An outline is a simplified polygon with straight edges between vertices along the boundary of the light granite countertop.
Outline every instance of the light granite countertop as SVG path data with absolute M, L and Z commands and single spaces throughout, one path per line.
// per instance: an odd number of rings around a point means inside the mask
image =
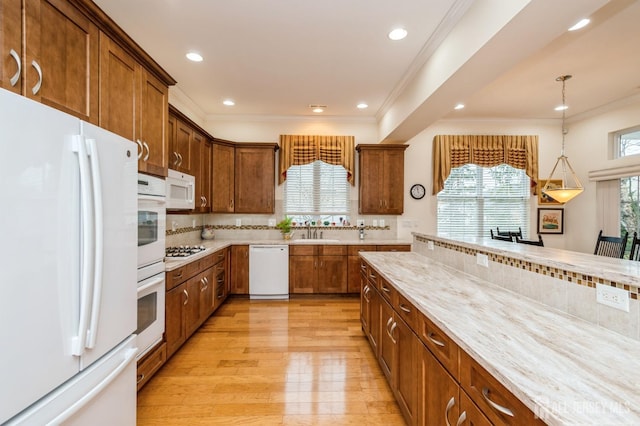
M 605 277 L 610 280 L 624 283 L 640 287 L 640 262 L 594 255 L 590 253 L 584 253 L 568 250 L 513 243 L 485 238 L 450 239 L 427 234 L 413 233 L 414 236 L 445 243 L 454 243 L 460 246 L 487 252 L 508 256 L 526 261 L 561 269 L 565 269 L 592 276 Z
M 204 251 L 191 256 L 187 259 L 177 258 L 165 258 L 165 271 L 168 272 L 179 268 L 189 263 L 213 253 L 218 250 L 234 245 L 280 245 L 284 244 L 289 245 L 307 244 L 328 245 L 358 245 L 362 246 L 375 245 L 411 245 L 412 241 L 392 239 L 364 239 L 366 240 L 352 239 L 341 240 L 335 239 L 314 239 L 310 240 L 304 239 L 298 239 L 288 240 L 278 239 L 276 240 L 203 240 L 198 244 L 205 247 Z
M 360 255 L 365 259 L 404 296 L 446 333 L 465 351 L 512 392 L 518 398 L 549 425 L 640 425 L 640 342 L 555 310 L 537 302 L 447 266 L 414 252 L 365 252 Z

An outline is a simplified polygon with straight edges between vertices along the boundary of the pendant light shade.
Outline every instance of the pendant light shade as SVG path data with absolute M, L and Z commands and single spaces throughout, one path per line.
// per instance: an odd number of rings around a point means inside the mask
M 547 180 L 545 186 L 541 189 L 542 193 L 561 203 L 566 203 L 584 191 L 584 189 L 565 155 L 565 136 L 567 132 L 565 126 L 565 112 L 566 108 L 565 97 L 565 82 L 573 76 L 565 75 L 555 79 L 562 82 L 562 143 L 561 154 L 558 158 Z M 559 187 L 555 182 L 562 182 Z

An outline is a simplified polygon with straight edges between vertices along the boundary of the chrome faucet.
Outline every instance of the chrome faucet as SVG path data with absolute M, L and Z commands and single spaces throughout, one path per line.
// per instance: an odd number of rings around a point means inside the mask
M 311 227 L 310 223 L 307 223 L 307 239 L 311 239 Z

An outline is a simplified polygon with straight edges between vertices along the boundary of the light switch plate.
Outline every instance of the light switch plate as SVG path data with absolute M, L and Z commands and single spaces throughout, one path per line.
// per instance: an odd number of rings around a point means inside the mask
M 372 219 L 372 225 L 373 227 L 377 227 L 378 225 L 378 221 L 374 219 L 373 221 Z
M 427 244 L 427 249 L 430 250 L 434 250 L 434 242 L 432 241 L 428 241 Z
M 242 226 L 242 220 L 240 219 L 236 219 L 236 226 L 238 227 Z
M 597 302 L 604 305 L 627 312 L 629 312 L 629 293 L 627 290 L 596 283 L 596 292 Z
M 385 227 L 385 221 L 384 219 L 380 219 L 379 222 L 379 226 L 381 227 Z
M 357 219 L 357 223 L 356 221 L 358 227 L 364 227 L 365 225 L 365 223 L 364 219 Z
M 488 256 L 485 254 L 477 253 L 477 264 L 481 266 L 489 268 L 488 267 Z
M 268 222 L 268 226 L 273 227 L 277 226 L 276 225 L 276 220 L 274 219 L 269 219 Z

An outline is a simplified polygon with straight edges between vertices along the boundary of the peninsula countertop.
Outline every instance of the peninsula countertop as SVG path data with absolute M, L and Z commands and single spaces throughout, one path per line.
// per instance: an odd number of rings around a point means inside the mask
M 360 255 L 383 277 L 458 344 L 465 351 L 505 386 L 528 407 L 549 425 L 640 425 L 640 342 L 592 324 L 435 261 L 415 252 L 367 252 Z
M 194 261 L 213 253 L 218 250 L 235 245 L 295 245 L 302 244 L 333 245 L 367 246 L 384 245 L 411 245 L 412 241 L 392 239 L 367 239 L 363 240 L 355 239 L 347 239 L 343 240 L 333 239 L 296 239 L 288 240 L 279 239 L 275 240 L 203 240 L 198 244 L 205 247 L 204 251 L 191 256 L 187 259 L 180 258 L 170 259 L 165 258 L 165 271 L 168 272 L 180 268 L 186 264 Z

